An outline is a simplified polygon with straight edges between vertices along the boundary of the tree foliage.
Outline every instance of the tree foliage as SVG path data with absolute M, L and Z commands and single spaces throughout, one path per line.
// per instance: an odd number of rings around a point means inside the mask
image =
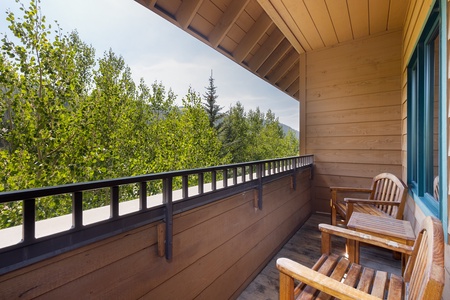
M 259 107 L 246 113 L 242 104 L 238 101 L 233 107 L 232 105 L 224 118 L 223 127 L 223 133 L 221 136 L 223 148 L 227 154 L 231 156 L 231 161 L 234 163 L 249 161 L 261 160 L 273 158 L 298 155 L 299 151 L 299 146 L 298 141 L 293 132 L 284 133 L 278 119 L 270 110 L 266 113 L 261 112 Z
M 215 129 L 220 133 L 222 125 L 223 112 L 221 112 L 223 108 L 217 104 L 217 97 L 218 99 L 217 91 L 217 87 L 215 86 L 212 72 L 211 70 L 211 74 L 209 78 L 209 84 L 206 88 L 206 92 L 203 96 L 204 100 L 203 106 L 208 116 L 210 126 Z
M 93 47 L 83 42 L 76 31 L 65 35 L 56 22 L 54 30 L 41 13 L 38 0 L 32 0 L 27 7 L 19 3 L 23 16 L 17 17 L 11 12 L 6 13 L 11 36 L 2 33 L 0 56 L 0 192 L 153 173 L 256 160 L 298 154 L 298 142 L 293 135 L 285 136 L 275 115 L 269 111 L 265 114 L 257 110 L 245 113 L 244 108 L 239 102 L 225 114 L 220 113 L 222 108 L 217 104 L 216 88 L 211 74 L 203 106 L 201 96 L 190 88 L 182 101 L 182 108 L 175 105 L 176 97 L 173 92 L 156 82 L 149 86 L 142 80 L 137 84 L 133 81 L 131 71 L 122 57 L 109 50 L 97 58 Z M 39 200 L 37 208 L 37 218 L 42 219 L 68 213 L 71 209 L 71 198 L 57 196 Z M 16 225 L 21 222 L 21 205 L 17 203 L 0 204 L 0 228 Z M 109 198 L 104 191 L 92 191 L 83 196 L 84 208 L 96 207 L 106 204 Z M 130 187 L 121 190 L 121 196 L 130 199 L 137 196 L 137 188 Z M 158 192 L 159 187 L 155 186 L 154 192 Z
M 148 87 L 142 79 L 137 86 L 133 81 L 130 69 L 122 58 L 110 50 L 97 59 L 93 48 L 81 41 L 77 33 L 63 34 L 58 25 L 54 32 L 41 15 L 38 1 L 31 1 L 29 7 L 21 6 L 23 17 L 18 19 L 11 11 L 7 14 L 12 40 L 4 33 L 0 55 L 0 114 L 1 118 L 0 153 L 0 191 L 49 186 L 181 169 L 202 167 L 226 163 L 218 154 L 221 145 L 214 130 L 209 126 L 208 117 L 201 106 L 200 96 L 189 90 L 181 109 L 174 104 L 175 96 L 171 90 L 167 92 L 161 83 L 155 83 Z M 0 227 L 17 223 L 16 213 L 22 209 L 12 202 L 0 207 L 2 215 Z M 41 203 L 49 209 L 38 210 L 38 219 L 69 211 L 70 206 L 56 205 L 55 199 L 50 199 Z M 98 206 L 97 200 L 103 202 L 98 194 L 93 193 L 83 201 L 89 206 Z M 130 197 L 134 192 L 130 188 Z

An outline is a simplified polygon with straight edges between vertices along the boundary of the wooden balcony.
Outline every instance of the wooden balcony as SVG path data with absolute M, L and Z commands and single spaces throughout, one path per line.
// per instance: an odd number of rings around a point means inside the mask
M 273 256 L 311 215 L 313 164 L 313 156 L 296 157 L 150 175 L 0 194 L 0 203 L 19 201 L 23 203 L 22 242 L 0 248 L 0 290 L 6 299 L 44 297 L 49 298 L 120 298 L 133 299 L 142 297 L 156 299 L 192 298 L 219 299 L 237 298 L 246 287 L 265 266 Z M 41 221 L 37 222 L 35 212 L 40 198 L 68 194 L 72 202 L 72 214 L 68 216 L 71 225 L 58 232 L 43 235 L 39 231 Z M 111 203 L 106 206 L 106 217 L 93 221 L 83 206 L 84 197 L 96 188 L 108 191 Z M 124 202 L 120 201 L 121 189 L 131 184 L 137 186 L 140 193 L 134 210 L 123 209 Z M 154 202 L 147 189 L 151 182 L 162 182 L 162 193 L 159 204 Z M 174 191 L 175 181 L 181 190 Z
M 71 294 L 74 298 L 85 297 L 103 298 L 114 297 L 131 299 L 146 297 L 154 299 L 192 298 L 211 299 L 278 299 L 279 280 L 274 261 L 280 257 L 290 258 L 311 267 L 321 254 L 318 223 L 330 223 L 330 216 L 311 212 L 311 202 L 312 160 L 301 158 L 248 163 L 256 167 L 247 168 L 248 164 L 218 168 L 235 170 L 232 176 L 219 184 L 209 182 L 209 188 L 183 187 L 184 192 L 172 203 L 162 200 L 172 198 L 168 195 L 160 197 L 162 205 L 155 205 L 155 197 L 148 197 L 137 211 L 95 222 L 88 220 L 86 225 L 73 226 L 64 232 L 38 238 L 37 225 L 34 233 L 23 231 L 31 239 L 2 249 L 0 282 L 1 298 L 67 297 Z M 400 261 L 393 258 L 391 252 L 371 247 L 361 247 L 361 263 L 391 272 L 400 274 Z M 345 251 L 345 240 L 336 237 L 333 241 L 333 250 L 339 254 Z M 261 170 L 251 175 L 235 171 L 240 167 L 250 170 Z M 0 197 L 1 201 L 11 200 L 7 194 L 2 193 Z M 110 182 L 115 195 L 118 181 Z M 138 182 L 146 182 L 151 178 L 137 178 Z M 205 169 L 185 172 L 205 173 Z M 81 216 L 69 217 L 75 223 Z M 119 202 L 110 206 L 120 210 Z M 148 222 L 144 222 L 141 215 L 148 216 Z M 216 168 L 210 168 L 206 172 L 215 172 Z M 141 222 L 131 226 L 133 220 Z M 189 201 L 201 201 L 194 205 Z M 166 220 L 172 220 L 171 228 Z M 168 211 L 172 211 L 172 217 L 168 216 Z M 34 227 L 29 224 L 23 228 Z M 74 197 L 74 202 L 81 199 Z

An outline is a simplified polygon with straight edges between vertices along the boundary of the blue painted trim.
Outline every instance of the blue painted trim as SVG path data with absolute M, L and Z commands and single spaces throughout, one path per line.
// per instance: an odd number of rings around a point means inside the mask
M 427 198 L 429 197 L 420 197 L 415 193 L 412 191 L 409 192 L 409 193 L 417 205 L 425 215 L 426 216 L 434 216 L 436 217 L 438 215 L 437 206 L 430 206 L 425 203 L 431 200 Z
M 440 180 L 439 184 L 440 200 L 440 213 L 439 217 L 443 223 L 444 235 L 446 243 L 448 242 L 448 187 L 446 183 L 448 182 L 448 171 L 447 158 L 449 154 L 447 147 L 447 138 L 448 134 L 447 121 L 447 67 L 448 63 L 447 54 L 447 0 L 440 0 L 440 16 L 441 20 L 440 29 L 441 34 L 440 37 L 440 74 L 442 74 L 440 81 L 440 86 L 439 129 L 439 176 Z
M 448 230 L 447 194 L 448 190 L 447 183 L 447 118 L 446 114 L 447 108 L 447 27 L 447 0 L 433 1 L 432 9 L 429 11 L 427 20 L 424 24 L 419 38 L 408 65 L 408 82 L 407 86 L 408 98 L 408 104 L 407 111 L 408 115 L 407 168 L 408 183 L 411 196 L 425 215 L 433 215 L 441 218 L 446 234 Z M 433 190 L 433 151 L 429 147 L 433 142 L 433 137 L 426 133 L 433 132 L 434 112 L 429 99 L 434 99 L 433 80 L 429 73 L 433 71 L 434 41 L 439 29 L 439 71 L 440 75 L 439 82 L 439 158 L 439 165 L 440 189 L 439 202 L 430 194 Z

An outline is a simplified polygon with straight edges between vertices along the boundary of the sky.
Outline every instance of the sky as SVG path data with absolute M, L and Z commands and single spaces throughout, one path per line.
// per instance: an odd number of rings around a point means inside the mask
M 47 23 L 52 24 L 56 20 L 65 34 L 77 29 L 80 39 L 96 48 L 96 57 L 101 57 L 105 51 L 112 49 L 114 53 L 123 57 L 130 69 L 137 84 L 142 77 L 149 86 L 155 81 L 161 82 L 167 89 L 171 88 L 177 96 L 177 102 L 181 105 L 181 100 L 191 86 L 197 93 L 204 94 L 209 83 L 209 77 L 212 71 L 218 97 L 217 102 L 225 111 L 238 101 L 242 103 L 246 111 L 258 107 L 265 113 L 269 108 L 278 117 L 280 122 L 299 131 L 299 103 L 295 100 L 221 54 L 133 0 L 80 0 L 74 1 L 52 0 L 41 0 L 41 13 L 46 16 Z M 15 0 L 0 0 L 0 33 L 11 35 L 7 27 L 6 10 L 10 9 L 17 17 L 21 15 Z M 21 0 L 27 6 L 29 0 Z

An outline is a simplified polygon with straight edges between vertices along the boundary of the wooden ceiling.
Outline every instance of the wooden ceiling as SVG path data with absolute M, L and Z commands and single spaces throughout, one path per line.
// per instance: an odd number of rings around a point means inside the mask
M 136 1 L 215 49 L 263 79 L 295 98 L 299 99 L 299 59 L 301 53 L 335 45 L 346 41 L 401 28 L 403 23 L 409 0 L 136 0 Z

